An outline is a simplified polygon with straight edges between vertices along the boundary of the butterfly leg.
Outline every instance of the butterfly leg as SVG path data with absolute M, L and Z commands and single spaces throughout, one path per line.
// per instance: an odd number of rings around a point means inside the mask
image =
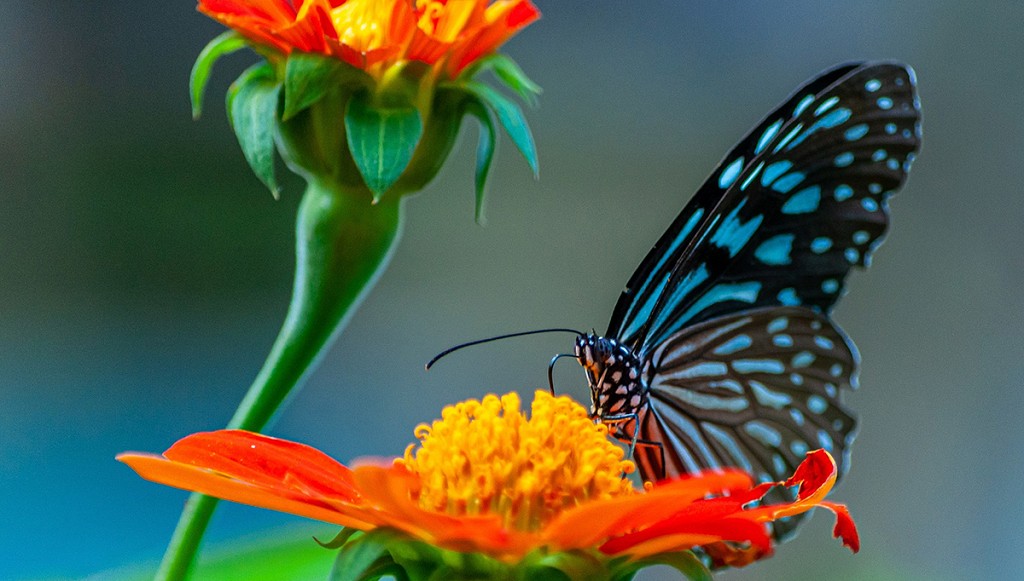
M 554 396 L 555 392 L 553 384 L 553 369 L 556 362 L 561 358 L 566 357 L 570 357 L 575 358 L 577 357 L 573 354 L 562 353 L 554 356 L 551 360 L 549 364 L 548 370 L 549 388 L 551 395 Z
M 633 457 L 637 446 L 643 446 L 656 447 L 658 450 L 660 466 L 660 479 L 665 478 L 665 458 L 664 445 L 660 442 L 642 439 L 639 438 L 638 418 L 638 414 L 634 413 L 609 416 L 605 416 L 604 420 L 609 423 L 614 423 L 614 428 L 613 437 L 622 441 L 630 440 L 630 446 L 628 452 L 628 457 Z M 634 429 L 632 435 L 627 434 L 621 427 L 624 424 L 628 424 L 630 420 L 633 420 Z

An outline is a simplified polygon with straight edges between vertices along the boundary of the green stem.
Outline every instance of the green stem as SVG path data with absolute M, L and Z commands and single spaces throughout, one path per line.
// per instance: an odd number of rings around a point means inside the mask
M 279 407 L 315 366 L 388 262 L 399 237 L 401 224 L 399 196 L 390 194 L 375 205 L 369 204 L 372 197 L 368 190 L 319 181 L 310 181 L 299 208 L 296 226 L 296 271 L 292 297 L 286 319 L 265 363 L 228 425 L 232 428 L 259 431 L 265 427 Z M 187 578 L 205 530 L 217 504 L 216 498 L 193 493 L 188 500 L 156 576 L 157 581 L 179 581 Z

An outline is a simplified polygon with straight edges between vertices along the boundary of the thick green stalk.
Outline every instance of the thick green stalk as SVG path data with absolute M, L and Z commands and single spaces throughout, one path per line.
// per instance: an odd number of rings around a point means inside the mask
M 300 204 L 296 225 L 296 273 L 290 306 L 283 326 L 264 365 L 227 427 L 257 431 L 264 428 L 287 397 L 307 376 L 387 264 L 399 237 L 401 224 L 399 195 L 387 196 L 373 206 L 368 190 L 319 181 L 311 181 Z M 217 502 L 216 498 L 193 494 L 188 500 L 156 577 L 157 581 L 178 581 L 186 579 L 203 535 Z

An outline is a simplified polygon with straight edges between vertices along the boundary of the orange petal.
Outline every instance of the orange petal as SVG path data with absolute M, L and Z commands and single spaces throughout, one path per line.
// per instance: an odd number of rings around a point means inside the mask
M 523 28 L 540 18 L 540 11 L 528 0 L 502 0 L 488 6 L 485 15 L 486 23 L 474 31 L 467 31 L 467 35 L 458 41 L 454 47 L 447 66 L 450 74 L 454 77 L 464 68 L 482 56 L 494 51 Z
M 752 482 L 750 476 L 740 471 L 729 470 L 721 472 L 704 474 L 661 482 L 646 493 L 589 503 L 568 510 L 553 521 L 547 528 L 544 535 L 548 542 L 561 548 L 578 548 L 592 546 L 602 540 L 623 532 L 659 522 L 669 515 L 679 512 L 707 495 L 749 488 Z
M 218 431 L 193 434 L 178 441 L 163 454 L 169 460 L 218 472 L 239 481 L 290 491 L 301 489 L 311 495 L 318 495 L 349 502 L 358 502 L 359 496 L 351 470 L 317 449 L 301 444 L 241 430 L 222 430 Z
M 854 553 L 859 552 L 860 544 L 859 534 L 846 506 L 844 505 L 825 501 L 820 503 L 820 505 L 832 511 L 836 516 L 836 523 L 833 529 L 833 537 L 841 539 L 843 545 L 847 547 Z
M 799 485 L 798 498 L 791 503 L 786 503 L 777 505 L 765 506 L 745 511 L 745 516 L 763 522 L 803 513 L 819 505 L 831 490 L 837 478 L 837 467 L 834 460 L 827 451 L 819 449 L 809 453 L 791 477 L 784 484 L 788 486 Z
M 363 529 L 372 528 L 374 523 L 365 512 L 353 506 L 350 511 L 341 511 L 337 507 L 326 505 L 317 497 L 305 498 L 295 493 L 283 493 L 278 489 L 269 489 L 258 484 L 240 481 L 204 468 L 170 460 L 154 455 L 125 453 L 117 456 L 118 460 L 128 465 L 147 480 L 244 504 L 284 512 L 335 524 Z
M 730 517 L 705 519 L 696 519 L 691 516 L 678 515 L 639 531 L 626 534 L 611 540 L 600 547 L 601 551 L 607 554 L 617 554 L 627 552 L 632 556 L 640 557 L 668 550 L 682 550 L 710 542 L 727 541 L 750 543 L 764 551 L 770 551 L 771 541 L 764 524 L 753 522 L 746 519 Z
M 494 555 L 511 554 L 522 555 L 536 543 L 535 535 L 510 531 L 502 527 L 500 517 L 496 515 L 468 516 L 453 516 L 420 508 L 413 497 L 419 485 L 417 478 L 402 468 L 394 466 L 388 467 L 359 465 L 353 470 L 359 487 L 364 493 L 364 500 L 377 509 L 383 525 L 394 527 L 438 546 L 461 551 L 485 551 Z

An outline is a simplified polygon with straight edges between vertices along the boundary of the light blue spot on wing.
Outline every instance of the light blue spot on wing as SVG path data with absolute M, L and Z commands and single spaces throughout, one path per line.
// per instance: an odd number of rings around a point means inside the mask
M 852 115 L 851 109 L 841 108 L 833 111 L 819 120 L 815 125 L 819 125 L 825 128 L 833 128 L 849 120 Z
M 714 377 L 723 376 L 728 372 L 728 368 L 724 363 L 718 362 L 699 362 L 684 368 L 663 374 L 665 377 L 669 377 L 675 379 L 688 379 L 704 377 Z
M 720 397 L 696 392 L 689 390 L 683 389 L 673 391 L 673 397 L 693 406 L 705 410 L 717 410 L 738 413 L 750 406 L 744 398 L 734 398 Z
M 776 453 L 772 455 L 772 462 L 774 473 L 777 475 L 787 474 L 789 472 L 782 456 Z
M 830 294 L 835 293 L 839 287 L 839 282 L 835 279 L 827 279 L 822 282 L 821 286 L 823 291 Z
M 869 232 L 863 230 L 859 230 L 853 234 L 852 239 L 856 244 L 863 244 L 867 242 L 870 238 Z
M 823 430 L 818 430 L 817 437 L 818 435 L 818 441 L 820 446 L 827 451 L 831 452 L 834 446 L 833 442 L 830 436 Z
M 812 251 L 817 254 L 822 254 L 830 249 L 833 244 L 831 238 L 825 237 L 819 237 L 812 240 L 810 247 Z
M 808 451 L 808 447 L 806 443 L 799 440 L 795 440 L 790 443 L 790 448 L 793 453 L 798 456 L 805 456 Z
M 870 212 L 878 211 L 878 204 L 874 199 L 865 197 L 861 200 L 861 204 L 864 209 Z
M 765 168 L 761 180 L 761 184 L 766 187 L 782 174 L 789 170 L 793 166 L 792 162 L 784 160 L 770 164 Z
M 680 302 L 689 296 L 695 288 L 710 278 L 706 263 L 702 263 L 699 267 L 691 270 L 685 277 L 666 302 L 650 328 L 657 329 L 661 327 L 675 311 Z M 640 315 L 632 323 L 624 336 L 633 336 L 650 316 L 650 311 L 661 293 L 660 291 L 652 294 Z
M 801 183 L 802 183 L 806 176 L 804 173 L 798 172 L 792 172 L 775 181 L 772 185 L 772 189 L 783 194 L 788 193 L 795 187 Z
M 819 186 L 815 185 L 804 189 L 790 197 L 781 208 L 782 213 L 792 215 L 813 212 L 818 208 L 820 201 L 820 194 L 821 190 Z
M 785 394 L 773 391 L 759 382 L 755 381 L 748 381 L 756 399 L 761 405 L 775 409 L 780 409 L 792 402 L 792 398 Z
M 867 124 L 862 123 L 851 127 L 844 132 L 844 138 L 848 141 L 855 141 L 860 139 L 868 133 L 869 129 Z
M 794 356 L 791 361 L 791 365 L 795 368 L 800 368 L 809 366 L 815 361 L 815 355 L 807 351 L 801 351 Z
M 831 108 L 839 102 L 839 97 L 833 96 L 823 102 L 818 106 L 814 112 L 814 116 L 819 116 Z
M 796 290 L 790 286 L 779 291 L 777 298 L 782 305 L 789 306 L 798 306 L 802 303 L 796 294 Z
M 830 374 L 834 377 L 839 377 L 842 373 L 842 367 L 838 362 L 830 367 Z
M 817 121 L 798 137 L 786 146 L 787 151 L 792 149 L 797 146 L 821 128 L 832 128 L 848 120 L 852 114 L 850 110 L 845 108 L 840 108 L 828 114 Z
M 852 264 L 857 262 L 859 258 L 860 254 L 856 249 L 852 248 L 848 248 L 844 250 L 845 259 Z
M 769 126 L 760 137 L 754 151 L 755 155 L 761 152 L 775 137 L 778 133 L 782 125 L 783 120 L 779 119 Z
M 845 152 L 835 157 L 834 161 L 834 165 L 838 167 L 846 167 L 852 164 L 854 160 L 854 155 L 850 152 Z
M 799 134 L 803 127 L 803 123 L 798 123 L 773 149 L 773 153 L 776 153 L 785 146 L 798 134 Z
M 796 117 L 800 116 L 803 111 L 814 101 L 814 95 L 805 95 L 798 103 L 794 110 L 793 116 Z
M 817 395 L 811 395 L 807 401 L 807 407 L 812 413 L 820 415 L 826 411 L 828 407 L 827 401 L 823 398 Z
M 777 334 L 772 337 L 772 343 L 778 347 L 787 348 L 793 346 L 793 340 L 791 336 L 787 334 Z
M 834 193 L 834 198 L 838 201 L 843 201 L 852 197 L 854 193 L 853 189 L 849 186 L 845 184 L 841 184 L 835 188 Z
M 721 225 L 710 238 L 710 242 L 715 245 L 727 249 L 731 257 L 735 256 L 746 244 L 757 230 L 764 217 L 762 214 L 753 217 L 745 223 L 741 223 L 738 216 L 741 210 L 745 205 L 747 200 L 745 198 L 724 220 Z
M 682 314 L 670 328 L 666 330 L 664 334 L 670 334 L 675 332 L 696 315 L 705 309 L 720 302 L 731 300 L 749 303 L 755 303 L 762 283 L 751 281 L 746 283 L 727 284 L 723 283 L 716 285 L 699 298 L 687 311 Z
M 743 350 L 749 348 L 752 344 L 752 340 L 750 336 L 745 334 L 740 334 L 723 343 L 713 350 L 713 353 L 717 355 L 729 355 Z
M 740 186 L 741 191 L 745 190 L 749 185 L 756 177 L 763 168 L 764 166 L 764 162 L 760 162 L 755 168 L 748 176 Z
M 778 431 L 757 420 L 744 423 L 744 430 L 751 436 L 766 446 L 777 447 L 781 445 L 782 441 L 782 436 Z
M 897 127 L 895 123 L 888 123 L 885 125 L 885 129 L 886 133 L 892 135 L 896 133 L 897 129 Z
M 891 109 L 893 105 L 892 99 L 887 97 L 882 97 L 877 100 L 877 104 L 880 109 L 887 110 Z
M 755 257 L 763 263 L 770 265 L 786 265 L 791 263 L 791 259 L 790 255 L 795 235 L 791 234 L 783 234 L 772 237 L 761 244 L 755 251 Z
M 788 317 L 779 317 L 774 319 L 768 324 L 767 329 L 768 333 L 777 333 L 781 331 L 786 329 L 788 325 Z
M 721 173 L 718 184 L 721 189 L 726 189 L 733 184 L 743 168 L 744 162 L 744 158 L 741 156 L 729 164 Z
M 877 194 L 881 193 L 882 189 L 881 185 L 877 183 L 871 183 L 868 187 L 869 192 L 873 194 Z
M 743 359 L 732 361 L 731 365 L 737 372 L 745 374 L 756 373 L 781 374 L 785 371 L 785 367 L 782 362 L 774 359 Z
M 881 82 L 876 79 L 872 79 L 867 81 L 865 85 L 865 89 L 869 92 L 876 92 L 881 86 Z
M 790 414 L 793 419 L 794 423 L 798 426 L 803 426 L 805 420 L 804 416 L 800 410 L 793 408 L 790 410 Z
M 791 373 L 790 376 L 790 382 L 798 386 L 802 385 L 804 381 L 803 376 L 795 373 Z
M 888 157 L 887 151 L 883 149 L 879 149 L 872 153 L 871 159 L 874 161 L 881 161 Z
M 714 424 L 707 422 L 702 422 L 701 427 L 721 444 L 731 455 L 735 463 L 749 473 L 752 471 L 752 467 L 748 459 L 732 436 Z
M 821 348 L 826 350 L 830 350 L 834 349 L 834 344 L 831 340 L 826 337 L 820 336 L 815 336 L 814 339 L 815 344 Z
M 897 171 L 900 165 L 897 159 L 891 158 L 887 160 L 886 164 L 889 169 L 893 171 Z

